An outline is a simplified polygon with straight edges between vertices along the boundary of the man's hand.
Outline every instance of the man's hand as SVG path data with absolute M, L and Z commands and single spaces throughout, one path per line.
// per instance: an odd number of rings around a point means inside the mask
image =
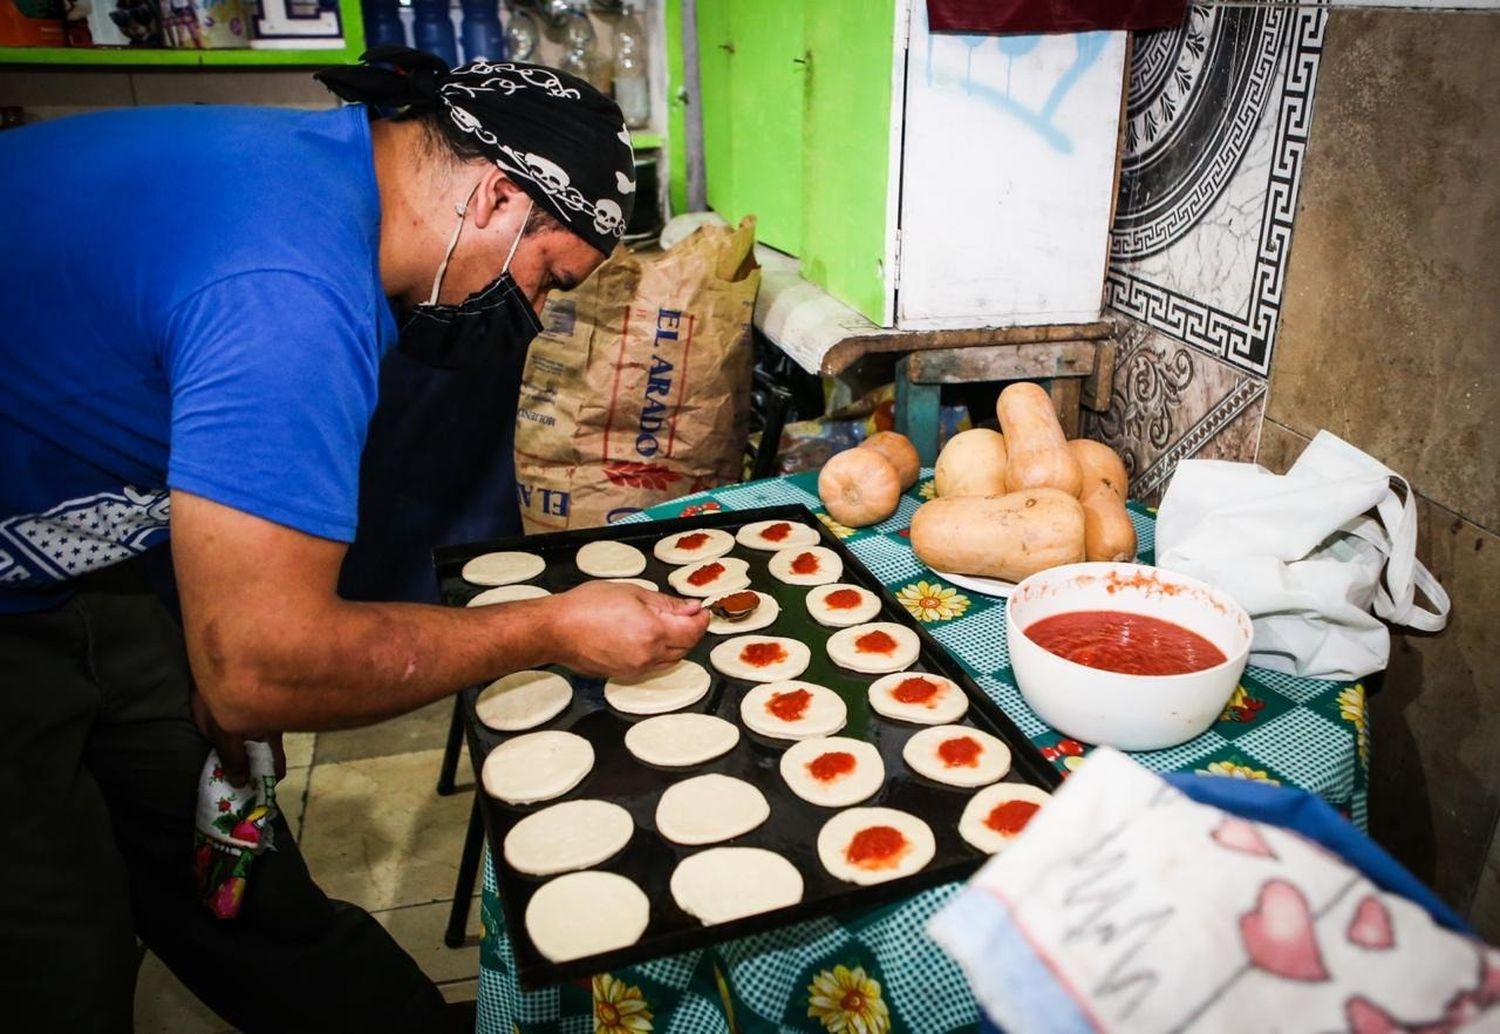
M 635 678 L 659 666 L 679 660 L 700 641 L 708 626 L 710 616 L 697 600 L 683 600 L 623 584 L 595 580 L 565 593 L 533 601 L 544 613 L 550 649 L 559 664 L 583 675 Z
M 227 780 L 235 787 L 242 787 L 249 779 L 249 764 L 245 746 L 247 740 L 265 741 L 272 749 L 277 780 L 284 778 L 286 773 L 286 758 L 281 734 L 243 735 L 227 731 L 219 726 L 202 695 L 195 690 L 190 695 L 191 709 L 195 723 L 215 748 Z

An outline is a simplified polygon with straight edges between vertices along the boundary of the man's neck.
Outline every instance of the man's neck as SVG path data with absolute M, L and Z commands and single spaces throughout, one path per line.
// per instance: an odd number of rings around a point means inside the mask
M 379 270 L 385 294 L 407 306 L 426 299 L 435 271 L 441 263 L 453 217 L 442 202 L 448 188 L 443 173 L 432 168 L 433 162 L 425 161 L 428 145 L 423 127 L 415 122 L 396 122 L 380 119 L 372 122 L 371 133 L 374 164 L 380 202 Z

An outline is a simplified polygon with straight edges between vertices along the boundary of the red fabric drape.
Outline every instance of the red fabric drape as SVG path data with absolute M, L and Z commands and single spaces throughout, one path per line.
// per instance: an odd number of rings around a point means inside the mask
M 1146 29 L 1180 25 L 1185 17 L 1186 0 L 927 0 L 930 30 L 971 33 L 1022 33 L 1067 32 L 1100 29 Z

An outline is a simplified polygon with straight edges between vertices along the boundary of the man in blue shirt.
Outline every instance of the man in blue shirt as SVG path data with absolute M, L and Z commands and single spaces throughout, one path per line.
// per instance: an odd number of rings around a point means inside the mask
M 232 776 L 244 777 L 244 738 L 355 726 L 397 715 L 504 672 L 556 663 L 590 674 L 633 674 L 684 655 L 708 622 L 697 605 L 603 582 L 541 600 L 471 609 L 343 601 L 335 586 L 356 523 L 359 463 L 383 354 L 396 344 L 423 361 L 459 367 L 492 348 L 525 346 L 548 290 L 584 280 L 620 237 L 634 188 L 630 146 L 617 107 L 580 81 L 534 65 L 476 63 L 451 73 L 427 56 L 392 50 L 382 65 L 329 71 L 324 80 L 342 96 L 370 103 L 319 113 L 251 109 L 163 108 L 90 115 L 35 126 L 0 137 L 0 190 L 11 206 L 0 226 L 0 262 L 9 291 L 0 347 L 0 801 L 9 829 L 0 859 L 0 991 L 16 1030 L 129 1030 L 137 936 L 222 1017 L 244 1031 L 441 1030 L 441 996 L 367 913 L 324 897 L 311 880 L 284 823 L 256 866 L 238 918 L 218 920 L 197 900 L 190 863 L 198 777 L 212 745 Z M 182 624 L 162 606 L 142 570 L 169 535 Z

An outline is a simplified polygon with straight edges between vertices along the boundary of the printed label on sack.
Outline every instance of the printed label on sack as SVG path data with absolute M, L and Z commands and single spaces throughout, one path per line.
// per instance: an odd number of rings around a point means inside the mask
M 604 458 L 637 463 L 669 458 L 673 455 L 678 407 L 682 398 L 686 359 L 692 343 L 693 317 L 676 309 L 657 308 L 647 324 L 641 317 L 648 315 L 636 309 L 627 310 L 610 405 L 610 414 L 604 432 Z M 627 361 L 627 352 L 633 342 L 646 347 L 642 331 L 650 331 L 648 358 L 643 347 L 637 347 L 641 358 L 635 362 Z M 628 446 L 620 439 L 629 434 Z

